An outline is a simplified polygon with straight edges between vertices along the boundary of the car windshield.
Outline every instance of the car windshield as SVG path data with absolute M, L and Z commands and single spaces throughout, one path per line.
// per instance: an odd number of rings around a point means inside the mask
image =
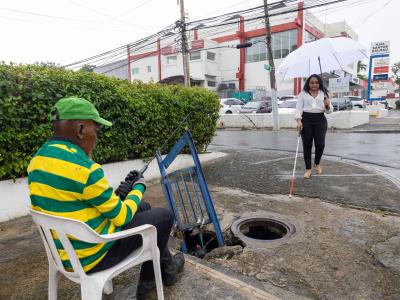
M 283 101 L 295 98 L 294 96 L 283 96 L 279 98 L 279 100 L 283 100 Z
M 259 102 L 249 102 L 244 105 L 243 108 L 253 108 L 257 109 L 261 106 L 262 102 L 258 101 Z
M 352 101 L 360 101 L 363 99 L 356 97 L 346 97 Z
M 295 108 L 296 106 L 297 101 L 294 101 L 288 100 L 279 105 L 279 108 Z
M 330 101 L 332 101 L 332 103 L 345 103 L 346 101 L 346 99 L 344 98 L 334 98 Z

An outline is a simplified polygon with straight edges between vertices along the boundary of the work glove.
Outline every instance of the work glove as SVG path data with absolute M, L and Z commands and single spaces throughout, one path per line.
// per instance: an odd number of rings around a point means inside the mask
M 140 172 L 136 170 L 132 170 L 132 172 L 131 170 L 125 178 L 126 183 L 127 182 L 131 182 L 133 183 L 140 179 L 142 177 L 143 179 L 143 176 Z
M 132 184 L 126 181 L 121 181 L 120 185 L 118 187 L 115 191 L 115 194 L 122 200 L 124 200 L 128 194 L 132 189 Z
M 129 172 L 125 179 L 125 181 L 132 184 L 132 187 L 136 184 L 140 183 L 144 185 L 146 187 L 145 179 L 144 178 L 141 172 L 136 170 L 134 170 Z

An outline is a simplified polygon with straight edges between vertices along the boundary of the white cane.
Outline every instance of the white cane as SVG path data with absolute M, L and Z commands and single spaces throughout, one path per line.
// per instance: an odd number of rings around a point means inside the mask
M 293 170 L 292 179 L 290 187 L 289 198 L 293 197 L 292 196 L 293 189 L 295 178 L 295 173 L 297 161 L 298 152 L 300 139 L 301 135 L 301 131 L 299 131 L 298 135 L 296 151 L 294 165 Z

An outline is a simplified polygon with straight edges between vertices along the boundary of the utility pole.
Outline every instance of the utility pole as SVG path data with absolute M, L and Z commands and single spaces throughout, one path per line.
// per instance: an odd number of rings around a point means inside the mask
M 267 51 L 270 69 L 270 82 L 271 92 L 272 104 L 273 126 L 273 130 L 279 130 L 279 119 L 277 103 L 276 86 L 275 69 L 274 62 L 272 54 L 271 37 L 271 32 L 269 19 L 269 15 L 267 5 L 267 0 L 263 0 L 264 4 L 265 21 L 266 37 L 266 41 Z
M 184 83 L 185 87 L 190 87 L 190 70 L 189 66 L 188 53 L 189 53 L 188 48 L 186 32 L 185 9 L 184 11 L 184 0 L 178 0 L 180 5 L 181 23 L 181 31 L 182 47 L 183 67 L 184 79 Z

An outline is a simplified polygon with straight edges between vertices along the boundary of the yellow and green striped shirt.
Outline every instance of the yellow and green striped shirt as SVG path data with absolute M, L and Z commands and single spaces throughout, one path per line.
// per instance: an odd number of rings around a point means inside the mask
M 146 187 L 142 184 L 136 184 L 123 202 L 115 193 L 105 178 L 101 166 L 90 159 L 80 147 L 68 141 L 60 139 L 54 139 L 45 143 L 37 152 L 28 167 L 28 180 L 32 209 L 46 213 L 78 220 L 84 222 L 99 234 L 107 234 L 120 231 L 122 226 L 131 221 L 141 200 Z M 85 271 L 88 271 L 100 262 L 114 242 L 98 244 L 87 243 L 71 238 L 72 243 Z M 64 266 L 68 270 L 72 270 L 71 263 L 55 233 L 54 238 Z

